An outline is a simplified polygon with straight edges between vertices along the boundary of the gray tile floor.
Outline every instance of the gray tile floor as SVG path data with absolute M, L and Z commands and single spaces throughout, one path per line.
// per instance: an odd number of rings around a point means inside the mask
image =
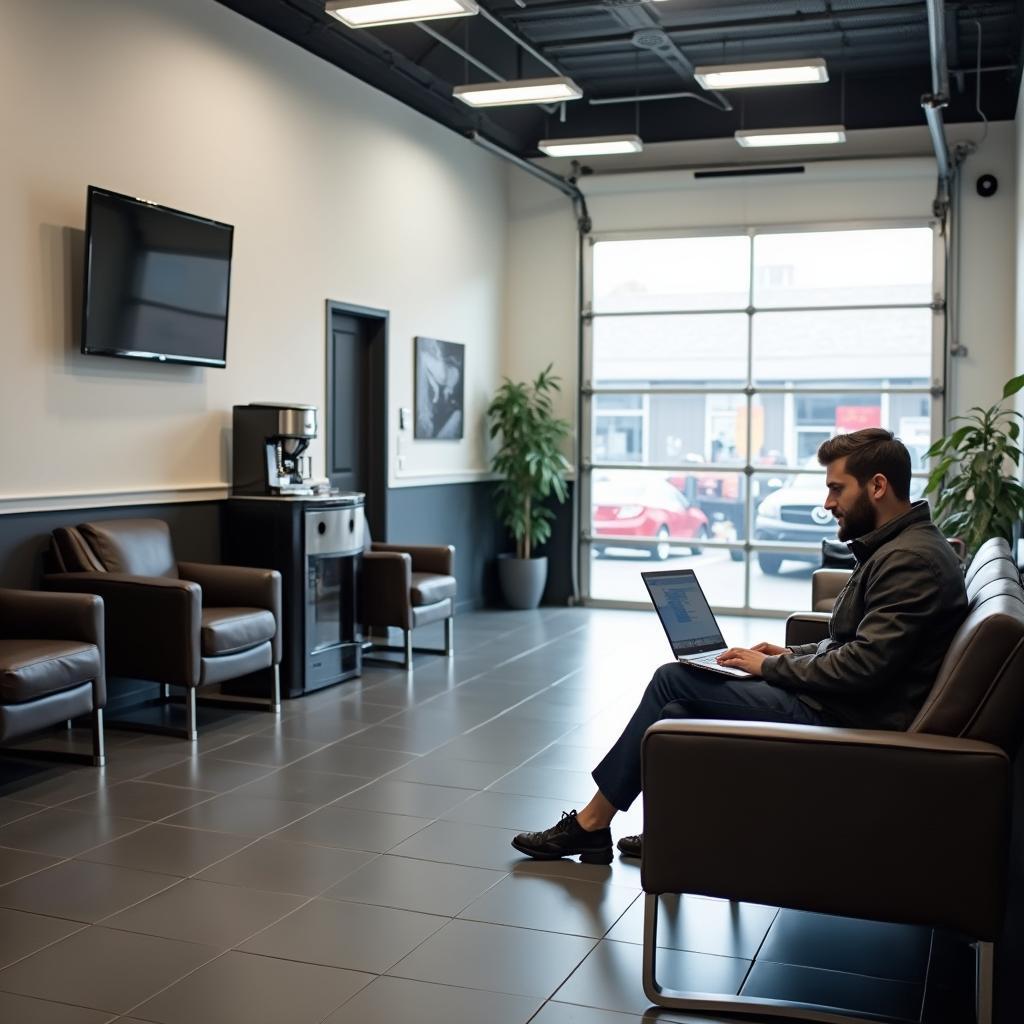
M 28 1024 L 280 1024 L 462 1024 L 628 1024 L 674 1015 L 651 1011 L 640 986 L 642 907 L 638 863 L 619 859 L 609 866 L 523 861 L 508 844 L 515 831 L 545 827 L 591 795 L 590 769 L 619 730 L 666 647 L 653 616 L 604 610 L 546 609 L 535 613 L 479 612 L 458 619 L 456 657 L 418 656 L 414 673 L 369 666 L 361 679 L 285 704 L 279 720 L 256 711 L 200 710 L 200 743 L 109 730 L 107 770 L 0 756 L 0 1020 Z M 924 999 L 925 973 L 934 936 L 914 929 L 884 928 L 696 897 L 667 902 L 662 916 L 659 969 L 671 985 L 709 990 L 842 995 L 847 1005 L 912 1018 Z M 781 621 L 732 620 L 725 632 L 734 643 L 782 639 Z M 59 730 L 32 740 L 37 749 L 88 749 L 85 730 Z M 945 988 L 934 999 L 937 1020 L 957 1020 L 958 996 Z M 615 824 L 618 835 L 642 830 L 639 805 Z

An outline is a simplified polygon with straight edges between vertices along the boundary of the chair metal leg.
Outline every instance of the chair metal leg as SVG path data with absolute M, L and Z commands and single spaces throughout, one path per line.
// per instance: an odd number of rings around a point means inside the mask
M 186 739 L 191 742 L 196 741 L 197 735 L 196 689 L 190 686 L 186 688 L 186 712 L 187 716 Z
M 823 1024 L 863 1024 L 866 1020 L 877 1019 L 868 1014 L 855 1011 L 844 1011 L 833 1007 L 775 999 L 736 995 L 683 991 L 663 987 L 657 980 L 657 933 L 659 898 L 656 894 L 644 893 L 645 905 L 642 959 L 642 979 L 644 994 L 656 1006 L 698 1013 L 733 1014 L 756 1015 L 760 1020 L 769 1017 L 783 1017 L 788 1020 L 814 1021 Z M 985 1024 L 991 1024 L 990 1018 Z
M 101 767 L 105 766 L 105 749 L 103 725 L 103 712 L 101 708 L 93 709 L 92 717 L 93 761 L 93 765 L 97 767 Z
M 171 695 L 171 689 L 170 684 L 162 684 L 161 689 L 161 696 L 165 699 L 169 699 Z
M 444 646 L 439 648 L 418 646 L 414 645 L 412 628 L 401 628 L 403 640 L 401 645 L 390 645 L 385 642 L 380 642 L 383 638 L 369 630 L 366 634 L 367 639 L 363 645 L 363 661 L 369 663 L 387 664 L 393 666 L 399 665 L 408 670 L 412 670 L 414 653 L 435 654 L 453 656 L 454 650 L 454 619 L 450 616 L 444 620 Z M 401 662 L 391 655 L 401 655 Z
M 642 983 L 646 997 L 654 1003 L 662 994 L 662 989 L 656 978 L 657 954 L 658 896 L 653 894 L 645 893 L 643 942 Z
M 278 664 L 273 665 L 273 676 L 271 706 L 271 711 L 279 716 L 281 708 L 280 685 L 280 668 Z
M 977 1024 L 992 1024 L 993 1004 L 994 948 L 993 942 L 980 942 L 976 943 L 976 1014 Z

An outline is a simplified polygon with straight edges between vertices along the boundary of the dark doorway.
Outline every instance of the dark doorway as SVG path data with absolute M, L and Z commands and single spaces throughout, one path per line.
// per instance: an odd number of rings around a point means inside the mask
M 366 493 L 366 517 L 372 535 L 379 540 L 387 537 L 387 337 L 388 315 L 386 311 L 327 301 L 326 459 L 328 476 L 332 485 L 344 491 L 360 491 Z

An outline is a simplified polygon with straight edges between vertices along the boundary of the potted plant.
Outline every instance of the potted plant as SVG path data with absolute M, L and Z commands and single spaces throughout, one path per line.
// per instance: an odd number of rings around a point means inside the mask
M 974 407 L 964 416 L 953 417 L 951 422 L 963 424 L 932 445 L 926 455 L 939 461 L 929 478 L 924 493 L 938 492 L 934 510 L 936 520 L 945 535 L 963 540 L 968 558 L 990 537 L 1002 536 L 1012 543 L 1015 525 L 1024 515 L 1024 489 L 1019 481 L 1019 468 L 1022 458 L 1020 412 L 1003 407 L 1003 402 L 1024 388 L 1024 374 L 1007 381 L 1000 401 L 986 409 Z
M 554 513 L 546 503 L 549 497 L 563 503 L 567 496 L 566 472 L 571 466 L 559 447 L 570 432 L 570 423 L 553 415 L 552 397 L 560 391 L 560 378 L 554 375 L 550 364 L 531 382 L 514 382 L 506 377 L 487 409 L 490 438 L 499 440 L 499 447 L 492 459 L 492 468 L 502 478 L 495 488 L 497 513 L 516 541 L 516 555 L 499 556 L 498 567 L 501 586 L 507 603 L 514 608 L 535 608 L 539 604 L 547 578 L 547 558 L 534 555 L 535 548 L 549 538 Z

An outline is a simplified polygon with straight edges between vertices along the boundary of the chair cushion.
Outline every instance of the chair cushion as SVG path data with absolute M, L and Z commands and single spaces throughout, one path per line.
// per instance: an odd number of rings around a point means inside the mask
M 168 525 L 161 520 L 151 519 L 122 519 L 79 524 L 78 531 L 107 572 L 144 576 L 163 576 L 178 578 L 178 572 Z
M 454 576 L 426 573 L 411 572 L 411 578 L 410 599 L 413 606 L 422 606 L 432 604 L 447 598 L 454 598 L 456 593 L 456 580 Z
M 273 639 L 276 629 L 274 614 L 264 609 L 241 607 L 214 607 L 202 609 L 201 630 L 201 652 L 203 657 L 213 657 L 237 653 Z
M 23 639 L 0 639 L 0 702 L 7 704 L 22 703 L 65 690 L 97 678 L 101 672 L 101 662 L 99 650 L 95 645 L 74 641 Z

